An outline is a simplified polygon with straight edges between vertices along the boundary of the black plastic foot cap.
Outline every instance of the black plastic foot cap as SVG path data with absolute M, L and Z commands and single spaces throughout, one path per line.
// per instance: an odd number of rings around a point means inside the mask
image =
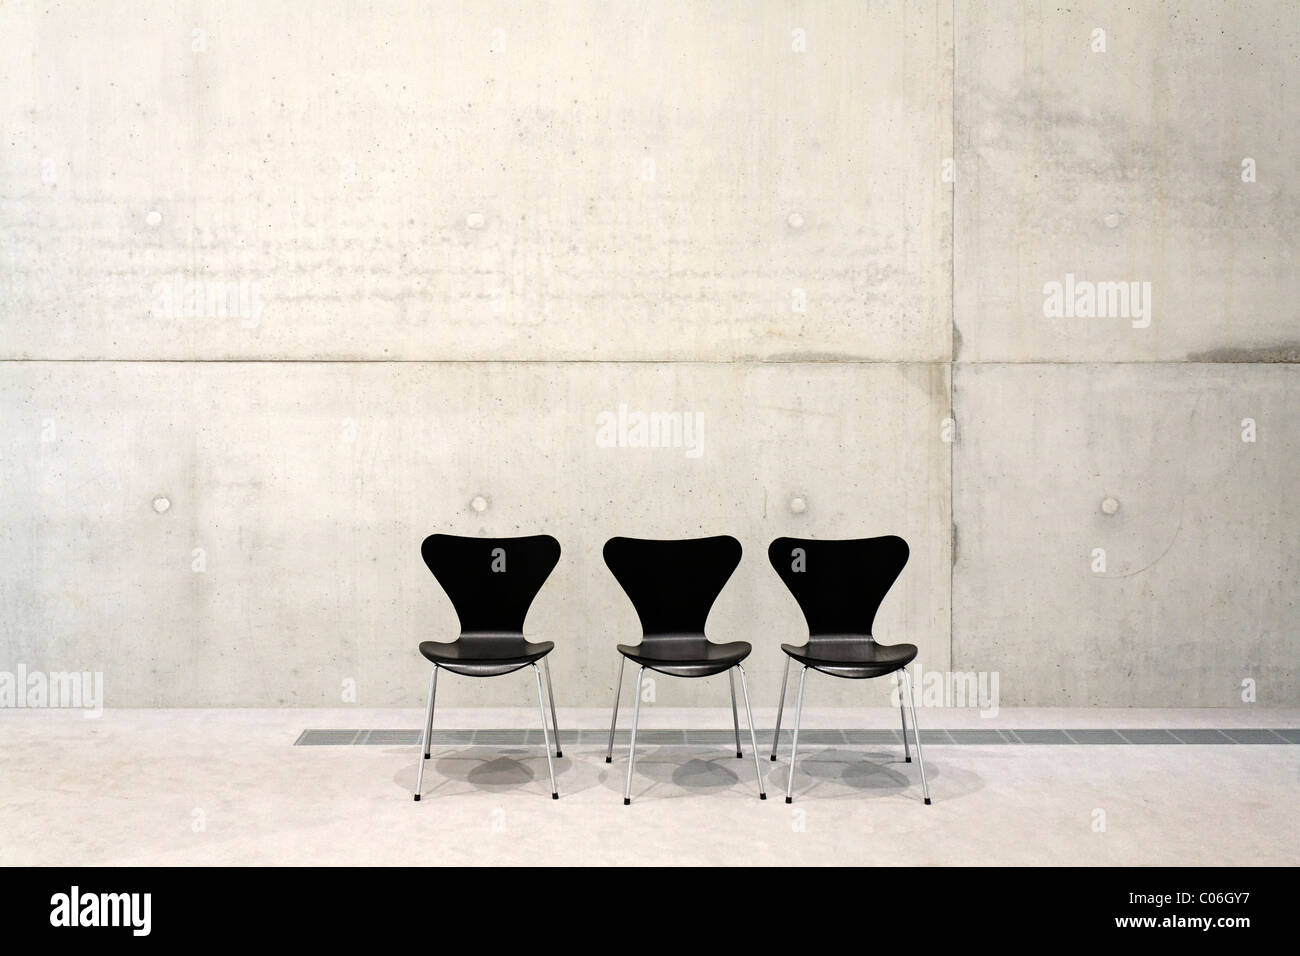
M 743 757 L 743 753 L 739 751 L 735 754 L 738 759 Z
M 558 800 L 558 793 L 554 792 L 553 791 L 552 797 L 554 800 Z
M 421 795 L 419 794 L 414 794 L 413 796 L 413 800 L 417 802 L 421 800 Z
M 791 804 L 792 802 L 792 798 L 788 796 L 785 799 L 786 804 Z
M 612 763 L 612 758 L 608 756 L 607 756 L 605 761 L 607 764 Z
M 770 758 L 771 761 L 774 762 L 777 760 L 777 757 L 774 753 Z
M 424 754 L 424 759 L 426 760 L 430 759 L 430 754 L 426 754 L 428 753 Z
M 557 758 L 561 758 L 564 756 L 563 755 L 562 751 L 557 750 L 556 755 Z
M 630 798 L 625 798 L 623 802 L 625 806 L 631 805 L 630 804 Z
M 931 799 L 927 796 L 924 800 L 925 805 L 931 805 Z
M 760 799 L 762 800 L 766 800 L 767 798 L 765 792 L 761 792 L 760 795 Z
M 905 759 L 905 762 L 911 763 L 912 759 L 908 755 Z

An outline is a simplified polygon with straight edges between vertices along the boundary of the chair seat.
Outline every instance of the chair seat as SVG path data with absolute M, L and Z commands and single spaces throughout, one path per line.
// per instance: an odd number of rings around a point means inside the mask
M 747 658 L 753 648 L 748 642 L 714 643 L 701 636 L 697 639 L 686 637 L 655 637 L 635 646 L 617 645 L 617 650 L 629 660 L 653 670 L 673 676 L 690 677 L 704 677 L 724 672 Z
M 467 634 L 450 643 L 426 641 L 419 645 L 420 653 L 433 663 L 450 671 L 467 676 L 496 676 L 508 673 L 539 661 L 555 647 L 553 641 L 530 642 L 521 635 L 511 634 Z
M 918 655 L 918 647 L 910 644 L 882 645 L 868 638 L 838 638 L 812 641 L 802 646 L 782 644 L 781 649 L 797 662 L 830 675 L 852 679 L 860 679 L 883 676 L 898 670 L 911 662 Z

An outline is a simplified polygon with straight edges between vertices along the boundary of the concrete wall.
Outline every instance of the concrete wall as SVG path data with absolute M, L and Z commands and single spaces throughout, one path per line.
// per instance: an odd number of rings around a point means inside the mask
M 785 642 L 803 634 L 798 612 L 764 559 L 773 536 L 904 534 L 913 558 L 878 619 L 881 639 L 918 643 L 923 671 L 998 671 L 1003 704 L 1242 705 L 1241 680 L 1255 680 L 1260 703 L 1296 704 L 1297 505 L 1290 499 L 1297 448 L 1296 116 L 1285 93 L 1300 47 L 1295 11 L 1285 2 L 1065 11 L 1028 4 L 555 1 L 547 4 L 199 2 L 184 7 L 115 0 L 72 8 L 13 2 L 0 7 L 0 229 L 0 406 L 4 519 L 0 540 L 0 668 L 103 669 L 109 705 L 336 705 L 348 680 L 362 705 L 417 704 L 426 678 L 415 642 L 454 634 L 452 610 L 418 558 L 428 532 L 556 534 L 565 554 L 528 620 L 531 632 L 553 641 L 560 703 L 607 707 L 618 661 L 611 645 L 635 638 L 636 618 L 599 558 L 608 535 L 736 534 L 747 555 L 710 619 L 715 636 L 752 640 L 755 704 L 774 704 Z M 1152 283 L 1151 318 L 1045 316 L 1043 286 L 1076 279 Z M 699 415 L 705 426 L 699 448 L 600 448 L 596 416 L 620 408 Z M 522 702 L 516 681 L 456 682 L 447 687 L 449 704 Z M 717 681 L 660 683 L 663 704 L 727 703 Z M 883 703 L 885 688 L 823 681 L 818 704 Z
M 1004 3 L 957 5 L 955 89 L 957 144 L 953 402 L 961 428 L 953 460 L 953 506 L 958 544 L 954 568 L 953 667 L 999 670 L 1004 703 L 1240 706 L 1248 679 L 1260 704 L 1294 704 L 1300 697 L 1297 669 L 1300 509 L 1294 500 L 1300 384 L 1294 363 L 1300 358 L 1300 243 L 1300 122 L 1288 89 L 1300 51 L 1300 20 L 1292 3 L 1129 4 L 1088 2 L 1082 10 Z M 1092 282 L 1151 283 L 1150 316 L 1048 317 L 1043 288 L 1068 276 Z

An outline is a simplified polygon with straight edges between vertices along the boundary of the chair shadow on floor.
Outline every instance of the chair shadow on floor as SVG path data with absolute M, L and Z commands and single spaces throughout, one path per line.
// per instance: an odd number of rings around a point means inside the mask
M 855 797 L 904 798 L 917 784 L 915 765 L 904 762 L 901 750 L 832 746 L 801 747 L 795 774 L 796 785 L 802 780 L 807 800 L 830 800 Z M 676 743 L 641 747 L 633 779 L 633 795 L 650 800 L 670 800 L 733 792 L 738 796 L 749 794 L 753 779 L 743 771 L 753 764 L 748 750 L 740 760 L 726 746 L 716 750 Z M 434 751 L 423 792 L 426 797 L 466 795 L 477 792 L 490 794 L 531 793 L 548 789 L 545 755 L 538 746 L 456 745 Z M 554 764 L 562 799 L 594 787 L 610 792 L 612 801 L 622 796 L 627 765 L 616 759 L 612 766 L 603 763 L 603 749 L 570 745 Z M 943 794 L 950 801 L 983 788 L 985 782 L 977 775 L 949 767 L 941 759 L 930 766 L 931 780 L 944 781 Z M 410 748 L 391 748 L 384 751 L 400 763 L 393 775 L 394 784 L 408 790 L 414 785 L 415 770 L 409 766 Z M 784 786 L 788 755 L 771 764 L 762 754 L 768 786 Z
M 432 753 L 430 773 L 425 774 L 423 795 L 462 795 L 468 792 L 500 793 L 527 792 L 546 787 L 545 755 L 532 746 L 511 747 L 463 745 Z M 752 787 L 752 779 L 743 779 L 730 764 L 745 766 L 727 748 L 717 755 L 700 753 L 700 749 L 669 745 L 645 749 L 645 767 L 639 757 L 633 787 L 640 780 L 642 792 L 656 791 L 655 796 L 674 798 Z M 555 760 L 556 777 L 561 786 L 561 799 L 597 785 L 621 795 L 626 767 L 606 767 L 600 751 L 566 745 L 564 757 Z M 400 766 L 393 775 L 394 784 L 409 790 L 414 784 L 415 770 Z M 385 752 L 397 759 L 409 759 L 409 748 L 393 748 Z M 684 748 L 691 756 L 681 759 Z M 753 763 L 747 751 L 744 758 Z
M 545 753 L 538 746 L 499 747 L 466 745 L 442 750 L 435 749 L 431 756 L 431 773 L 426 774 L 422 791 L 425 797 L 438 793 L 459 794 L 468 790 L 490 793 L 530 792 L 550 788 Z M 554 759 L 556 781 L 572 778 L 575 763 L 567 756 Z M 392 778 L 397 785 L 409 790 L 414 786 L 417 770 L 407 767 L 398 769 Z M 410 748 L 395 748 L 385 752 L 409 761 Z M 570 793 L 575 789 L 570 781 Z
M 831 747 L 826 749 L 810 747 L 800 754 L 795 772 L 796 783 L 803 777 L 805 785 L 804 799 L 830 798 L 852 794 L 859 796 L 870 793 L 887 796 L 900 793 L 916 786 L 917 782 L 907 771 L 916 765 L 906 763 L 901 754 L 884 751 L 865 751 Z M 936 779 L 942 778 L 938 767 L 932 765 L 931 776 Z
M 918 784 L 909 776 L 901 753 L 810 747 L 800 753 L 795 781 L 803 777 L 811 799 L 831 799 L 836 797 L 874 793 L 883 796 L 899 794 Z M 749 786 L 748 782 L 737 769 L 746 766 L 731 753 L 702 754 L 698 748 L 690 748 L 691 756 L 683 761 L 681 746 L 665 745 L 646 750 L 638 757 L 633 782 L 633 794 L 644 799 L 676 799 Z M 765 769 L 769 786 L 784 785 L 788 763 L 781 761 Z M 613 772 L 602 780 L 606 789 L 617 792 L 623 788 L 623 773 Z
M 649 791 L 659 790 L 659 796 L 689 796 L 728 789 L 741 784 L 741 777 L 731 765 L 745 766 L 744 760 L 735 758 L 734 753 L 724 749 L 721 753 L 704 755 L 694 748 L 684 760 L 681 747 L 661 746 L 652 749 L 646 747 L 638 758 L 633 778 L 633 791 L 644 796 Z M 626 763 L 620 772 L 611 774 L 607 782 L 611 789 L 620 790 L 624 788 Z M 750 766 L 750 772 L 744 786 L 752 788 L 753 772 Z M 682 792 L 674 793 L 661 789 L 664 784 Z

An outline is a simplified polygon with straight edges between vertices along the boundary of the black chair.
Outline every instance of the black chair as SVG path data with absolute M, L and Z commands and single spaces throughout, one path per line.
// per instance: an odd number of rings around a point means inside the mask
M 802 666 L 785 803 L 790 803 L 806 674 L 809 668 L 835 677 L 861 679 L 885 676 L 901 670 L 908 694 L 925 804 L 931 804 L 924 768 L 908 665 L 919 653 L 913 644 L 882 645 L 873 637 L 873 624 L 878 608 L 909 558 L 909 545 L 899 536 L 885 536 L 865 539 L 825 540 L 778 538 L 769 545 L 769 560 L 797 601 L 808 623 L 809 637 L 805 646 L 781 645 L 786 657 L 771 758 L 775 762 L 791 658 Z M 906 761 L 911 762 L 907 741 L 907 721 L 900 692 L 900 705 Z
M 624 664 L 630 658 L 638 667 L 624 804 L 629 806 L 634 762 L 642 674 L 646 668 L 671 676 L 698 678 L 727 672 L 730 684 L 737 758 L 742 758 L 732 669 L 740 671 L 761 798 L 766 800 L 744 670 L 741 663 L 753 650 L 749 642 L 713 643 L 707 639 L 704 629 L 711 607 L 741 559 L 741 544 L 729 535 L 685 540 L 655 540 L 612 537 L 602 550 L 606 564 L 631 601 L 640 620 L 644 636 L 639 646 L 617 645 L 621 658 L 606 763 L 611 762 Z
M 536 595 L 560 558 L 560 544 L 550 535 L 502 538 L 488 538 L 433 534 L 424 540 L 421 550 L 424 561 L 450 599 L 460 622 L 460 636 L 450 643 L 426 641 L 419 645 L 420 654 L 433 663 L 421 760 L 413 800 L 420 801 L 424 760 L 429 759 L 437 677 L 440 669 L 471 677 L 498 676 L 531 666 L 536 680 L 553 799 L 558 799 L 537 661 L 544 663 L 556 746 L 555 757 L 562 757 L 547 655 L 554 647 L 553 641 L 532 643 L 523 636 L 523 622 Z

